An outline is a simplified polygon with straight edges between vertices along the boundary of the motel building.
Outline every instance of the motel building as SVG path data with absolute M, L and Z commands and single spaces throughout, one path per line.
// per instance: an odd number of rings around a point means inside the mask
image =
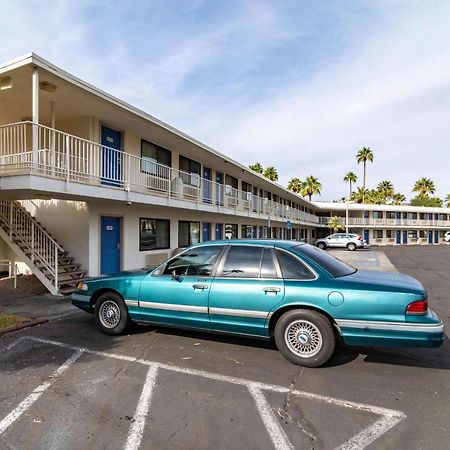
M 71 75 L 35 54 L 29 54 L 0 65 L 0 263 L 14 262 L 22 273 L 32 273 L 54 294 L 70 293 L 82 277 L 154 265 L 168 257 L 174 249 L 186 247 L 201 241 L 232 238 L 274 238 L 313 242 L 317 237 L 329 234 L 326 223 L 332 215 L 346 216 L 346 204 L 310 202 L 257 174 L 238 162 L 132 106 Z M 416 208 L 349 204 L 349 231 L 362 233 L 371 244 L 409 244 L 442 242 L 443 233 L 450 228 L 450 210 L 441 208 Z

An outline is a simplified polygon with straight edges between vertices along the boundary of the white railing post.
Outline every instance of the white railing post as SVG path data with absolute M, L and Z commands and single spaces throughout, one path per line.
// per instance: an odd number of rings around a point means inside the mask
M 31 259 L 32 263 L 34 263 L 35 253 L 35 229 L 34 222 L 31 222 Z
M 10 205 L 9 214 L 9 235 L 12 240 L 13 224 L 13 204 L 11 201 Z
M 57 295 L 59 291 L 58 284 L 58 247 L 55 245 L 53 245 L 54 250 L 55 254 L 55 259 L 54 263 L 55 269 L 55 274 L 54 279 L 56 292 Z
M 70 143 L 70 139 L 68 135 L 66 135 L 65 138 L 65 156 L 66 176 L 66 187 L 67 191 L 69 189 L 70 179 L 70 157 L 69 153 Z

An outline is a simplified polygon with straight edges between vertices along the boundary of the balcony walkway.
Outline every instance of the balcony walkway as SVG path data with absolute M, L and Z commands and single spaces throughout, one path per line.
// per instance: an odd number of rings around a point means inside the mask
M 196 209 L 212 212 L 285 222 L 289 220 L 294 224 L 314 226 L 324 226 L 315 215 L 287 205 L 202 178 L 198 175 L 177 170 L 137 156 L 92 142 L 48 127 L 27 122 L 18 123 L 0 126 L 0 177 L 5 177 L 3 189 L 60 192 L 65 198 L 70 199 L 71 195 L 166 205 L 189 209 Z M 25 175 L 40 178 L 25 181 L 18 178 Z M 42 178 L 60 182 L 47 185 Z M 95 192 L 85 187 L 96 187 Z M 12 182 L 8 177 L 14 177 Z

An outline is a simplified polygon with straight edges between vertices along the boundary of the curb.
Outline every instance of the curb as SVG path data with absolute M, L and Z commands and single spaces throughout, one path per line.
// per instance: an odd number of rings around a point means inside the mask
M 39 325 L 45 323 L 46 323 L 50 320 L 46 318 L 42 318 L 44 319 L 36 319 L 22 324 L 7 328 L 3 330 L 0 330 L 0 336 L 6 334 L 22 330 L 23 329 Z

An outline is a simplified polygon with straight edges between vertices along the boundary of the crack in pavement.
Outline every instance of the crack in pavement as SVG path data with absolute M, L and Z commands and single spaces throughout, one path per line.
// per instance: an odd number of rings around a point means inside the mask
M 136 358 L 139 360 L 144 359 L 144 357 L 147 351 L 151 348 L 152 348 L 159 336 L 158 333 L 157 335 L 158 331 L 159 330 L 155 329 L 154 330 L 146 334 L 151 337 L 150 343 L 149 341 L 145 346 L 144 345 L 138 357 Z
M 293 377 L 286 394 L 285 400 L 282 408 L 277 409 L 278 414 L 283 420 L 287 420 L 292 423 L 296 424 L 300 431 L 307 436 L 311 443 L 310 449 L 313 450 L 316 448 L 317 441 L 317 437 L 310 431 L 306 429 L 307 426 L 311 427 L 309 423 L 303 418 L 294 418 L 289 414 L 288 410 L 290 406 L 291 399 L 296 386 L 297 378 L 302 377 L 304 368 L 301 368 L 300 372 Z

